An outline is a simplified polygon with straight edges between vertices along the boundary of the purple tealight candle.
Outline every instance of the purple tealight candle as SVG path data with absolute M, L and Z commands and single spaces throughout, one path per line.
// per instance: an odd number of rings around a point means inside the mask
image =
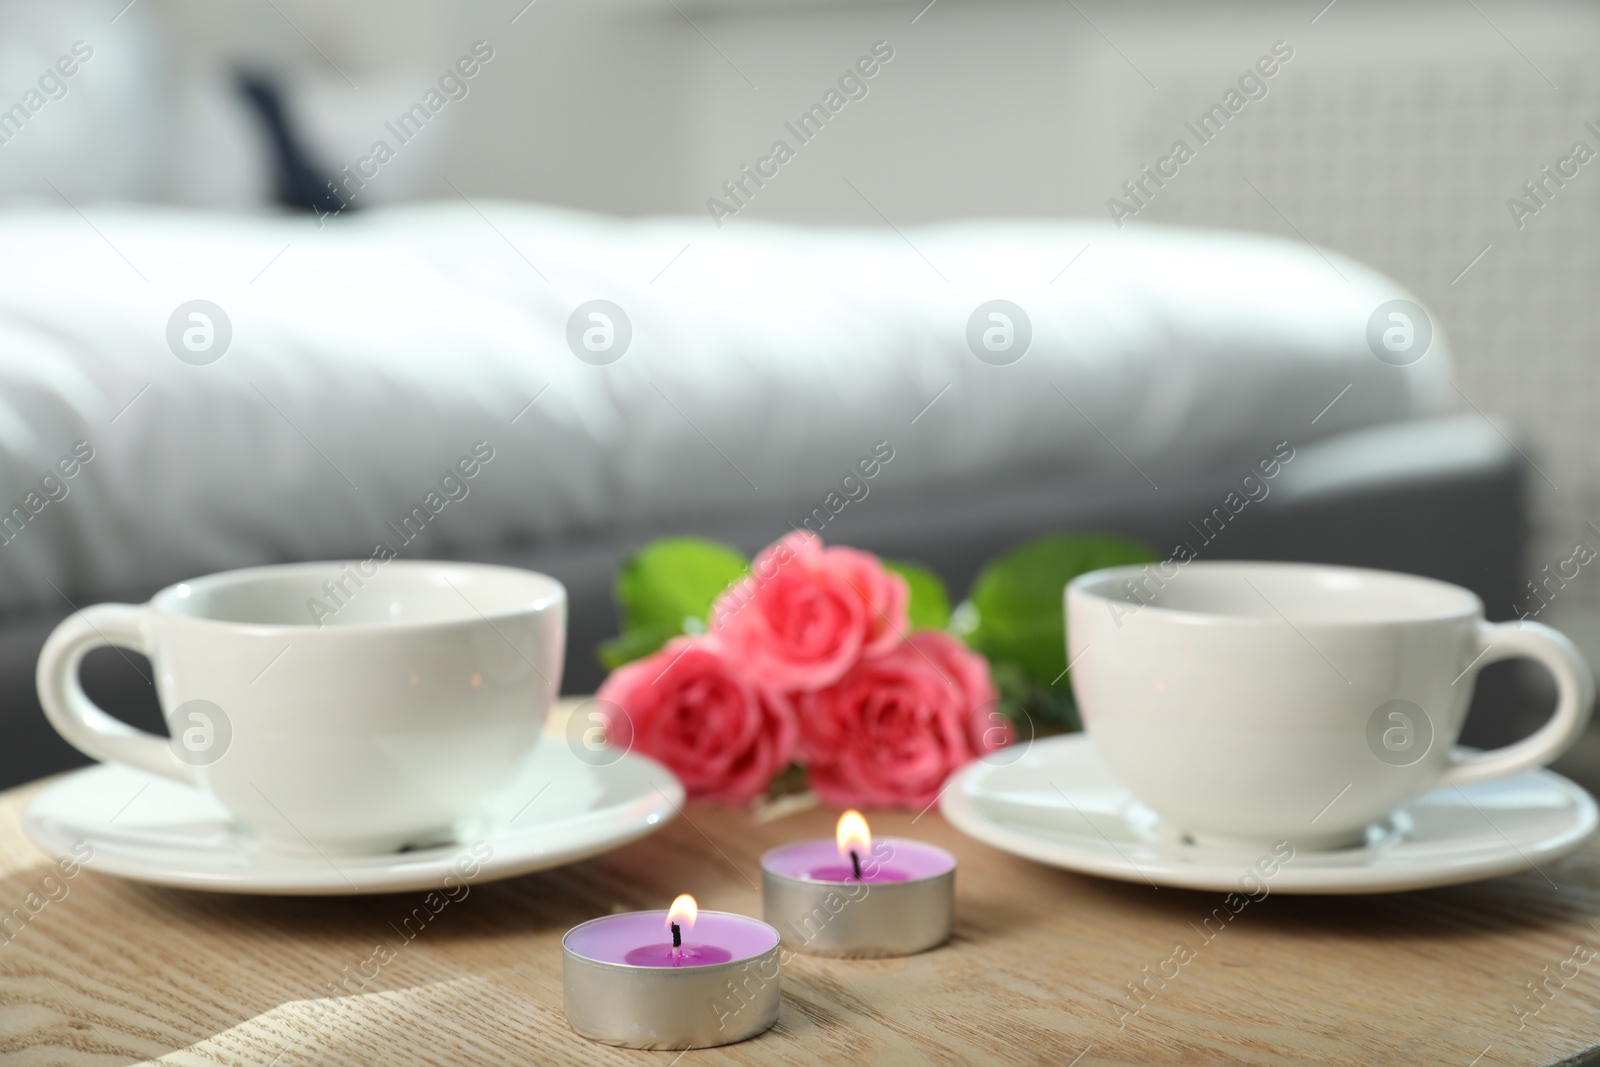
M 569 1024 L 582 1036 L 609 1044 L 648 1049 L 704 1048 L 744 1040 L 766 1031 L 776 1020 L 779 998 L 779 933 L 765 922 L 737 914 L 699 910 L 692 896 L 680 895 L 670 909 L 619 914 L 595 919 L 572 928 L 563 939 L 564 1003 Z
M 810 840 L 772 849 L 762 857 L 765 918 L 779 929 L 784 940 L 797 950 L 818 955 L 861 958 L 907 955 L 933 948 L 948 939 L 953 921 L 953 888 L 956 859 L 948 852 L 924 843 L 902 838 L 872 838 L 866 820 L 856 811 L 847 811 L 839 820 L 835 840 Z

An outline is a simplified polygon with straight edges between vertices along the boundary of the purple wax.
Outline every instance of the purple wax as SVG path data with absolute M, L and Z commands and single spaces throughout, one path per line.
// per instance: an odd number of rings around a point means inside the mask
M 630 966 L 653 967 L 669 967 L 702 966 L 730 961 L 733 957 L 731 952 L 726 949 L 712 945 L 704 945 L 687 941 L 679 948 L 675 948 L 670 942 L 645 946 L 629 951 L 622 961 Z
M 943 875 L 956 867 L 954 856 L 940 848 L 910 839 L 894 838 L 875 838 L 868 853 L 860 856 L 863 883 L 881 883 L 913 881 Z M 817 839 L 779 847 L 764 854 L 761 861 L 763 868 L 779 875 L 807 881 L 845 884 L 857 882 L 848 857 L 842 860 L 835 840 Z
M 569 930 L 562 944 L 574 954 L 598 962 L 626 966 L 654 968 L 706 966 L 756 957 L 776 947 L 779 933 L 762 921 L 728 912 L 701 910 L 693 926 L 683 931 L 683 945 L 677 956 L 673 956 L 666 909 L 618 914 L 591 920 Z
M 864 860 L 861 876 L 858 880 L 852 865 L 836 863 L 832 865 L 812 868 L 802 876 L 809 880 L 820 882 L 857 882 L 870 884 L 907 881 L 911 876 L 899 870 L 873 864 L 870 860 Z

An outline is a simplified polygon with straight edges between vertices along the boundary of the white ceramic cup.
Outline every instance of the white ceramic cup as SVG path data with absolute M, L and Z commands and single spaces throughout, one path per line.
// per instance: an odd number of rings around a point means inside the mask
M 1161 565 L 1118 567 L 1081 575 L 1065 589 L 1069 664 L 1083 721 L 1103 759 L 1128 789 L 1160 818 L 1162 831 L 1204 844 L 1257 846 L 1282 840 L 1310 849 L 1353 846 L 1398 806 L 1429 789 L 1491 780 L 1543 765 L 1563 753 L 1588 723 L 1595 694 L 1592 672 L 1567 637 L 1537 622 L 1487 624 L 1480 599 L 1465 589 L 1439 581 L 1384 571 L 1305 564 L 1170 561 Z M 1476 754 L 1454 749 L 1480 668 L 1514 656 L 1538 660 L 1554 675 L 1559 696 L 1553 717 L 1532 736 L 1501 749 Z
M 508 783 L 538 741 L 546 714 L 558 693 L 565 641 L 566 593 L 559 581 L 530 571 L 468 563 L 363 560 L 261 567 L 212 575 L 165 588 L 144 605 L 98 604 L 61 622 L 45 644 L 37 668 L 37 692 L 51 724 L 85 754 L 198 786 L 211 794 L 267 847 L 292 851 L 368 853 L 441 843 L 466 832 L 485 798 Z M 86 652 L 103 644 L 131 648 L 148 655 L 171 740 L 137 730 L 109 716 L 86 697 L 77 674 Z

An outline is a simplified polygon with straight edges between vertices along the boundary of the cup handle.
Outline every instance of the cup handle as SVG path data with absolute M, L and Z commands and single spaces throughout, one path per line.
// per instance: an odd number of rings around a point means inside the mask
M 95 647 L 116 645 L 149 654 L 143 625 L 148 609 L 142 605 L 100 604 L 80 610 L 62 622 L 46 640 L 37 663 L 36 682 L 38 695 L 49 722 L 65 740 L 86 754 L 100 761 L 126 764 L 148 772 L 196 785 L 193 768 L 173 754 L 167 739 L 134 728 L 110 716 L 87 698 L 77 674 L 84 655 Z
M 1547 764 L 1563 753 L 1580 735 L 1589 722 L 1596 694 L 1594 676 L 1578 650 L 1564 634 L 1534 621 L 1500 624 L 1478 623 L 1477 656 L 1470 669 L 1475 672 L 1490 663 L 1523 656 L 1540 662 L 1554 675 L 1558 691 L 1557 705 L 1551 719 L 1531 736 L 1503 748 L 1469 755 L 1454 755 L 1453 762 L 1440 781 L 1440 786 L 1458 786 L 1499 778 Z

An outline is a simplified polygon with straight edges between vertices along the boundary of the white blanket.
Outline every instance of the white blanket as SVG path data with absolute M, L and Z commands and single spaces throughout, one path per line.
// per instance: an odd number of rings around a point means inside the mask
M 1421 362 L 1398 368 L 1376 359 L 1367 342 L 1367 320 L 1380 303 L 1409 295 L 1369 268 L 1297 241 L 1225 233 L 1058 222 L 990 222 L 896 229 L 797 229 L 737 220 L 719 230 L 702 218 L 619 221 L 521 204 L 460 203 L 381 210 L 318 224 L 310 218 L 250 219 L 162 210 L 95 209 L 0 217 L 0 509 L 15 516 L 0 549 L 0 610 L 139 589 L 159 580 L 263 561 L 369 553 L 479 441 L 494 452 L 429 528 L 434 545 L 490 545 L 525 536 L 565 537 L 617 522 L 795 499 L 798 520 L 874 442 L 889 441 L 896 455 L 879 480 L 900 485 L 1042 465 L 1144 481 L 1140 472 L 1425 413 L 1448 407 L 1449 353 L 1441 334 Z M 579 360 L 566 340 L 573 309 L 594 298 L 615 302 L 632 322 L 629 348 L 609 366 Z M 994 298 L 1020 305 L 1032 325 L 1029 351 L 1011 366 L 980 361 L 968 345 L 969 317 Z M 222 358 L 201 366 L 177 357 L 167 337 L 174 310 L 198 298 L 223 308 L 232 338 Z M 182 318 L 177 343 L 204 344 L 204 322 Z M 62 477 L 78 441 L 93 457 Z

